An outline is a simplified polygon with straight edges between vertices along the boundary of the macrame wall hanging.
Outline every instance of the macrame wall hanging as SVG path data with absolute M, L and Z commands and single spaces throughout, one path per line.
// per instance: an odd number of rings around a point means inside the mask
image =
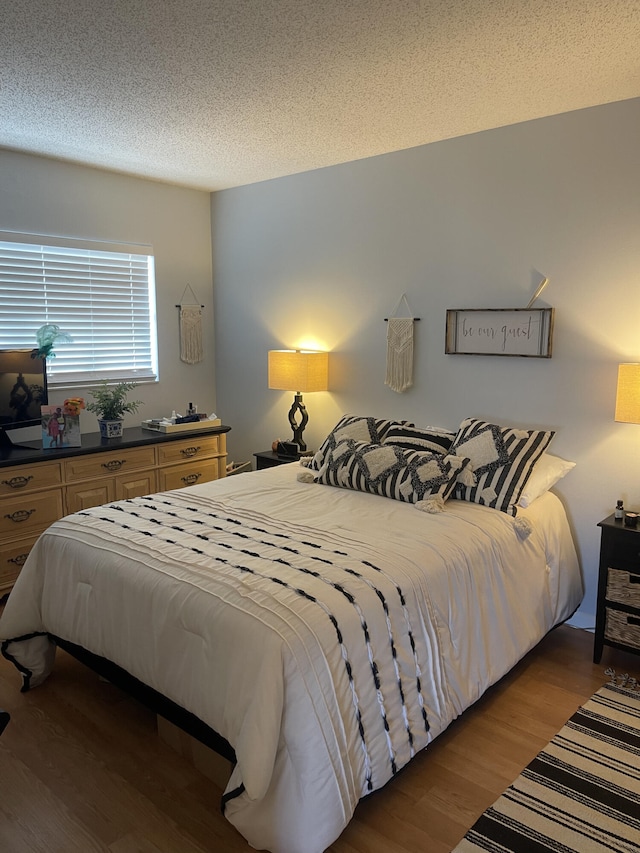
M 187 284 L 182 296 L 180 303 L 175 306 L 179 309 L 180 341 L 180 357 L 183 362 L 193 364 L 201 362 L 203 358 L 202 313 L 203 306 L 197 298 L 191 286 Z M 185 297 L 189 291 L 194 302 L 185 302 Z
M 387 356 L 385 384 L 398 393 L 401 393 L 413 385 L 413 351 L 414 323 L 421 318 L 411 317 L 394 317 L 403 300 L 410 313 L 410 308 L 405 294 L 402 294 L 390 317 L 384 319 L 388 323 L 387 334 Z

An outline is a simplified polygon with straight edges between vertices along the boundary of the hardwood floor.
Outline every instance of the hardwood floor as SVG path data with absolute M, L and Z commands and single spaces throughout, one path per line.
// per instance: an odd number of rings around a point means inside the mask
M 0 738 L 0 850 L 6 853 L 231 853 L 252 850 L 222 816 L 218 805 L 222 791 L 157 737 L 155 716 L 59 650 L 54 673 L 44 685 L 26 694 L 19 693 L 19 675 L 9 662 L 0 658 L 0 706 L 11 713 L 11 721 Z M 600 665 L 591 664 L 592 634 L 564 626 L 553 631 L 507 676 L 451 726 L 390 783 L 361 802 L 351 823 L 329 850 L 338 853 L 448 853 L 487 806 L 491 804 L 584 701 L 607 680 L 603 670 L 610 665 L 620 672 L 640 673 L 640 658 L 606 649 Z

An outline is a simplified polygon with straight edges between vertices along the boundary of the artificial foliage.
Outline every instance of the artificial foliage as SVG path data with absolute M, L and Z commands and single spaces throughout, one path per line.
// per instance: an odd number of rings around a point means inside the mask
M 43 357 L 54 358 L 55 356 L 53 349 L 56 343 L 63 342 L 71 342 L 72 338 L 67 334 L 61 331 L 60 327 L 55 324 L 44 324 L 36 331 L 36 338 L 38 345 L 31 353 L 31 358 Z
M 127 401 L 127 394 L 137 386 L 135 382 L 121 382 L 113 385 L 107 380 L 103 380 L 100 385 L 90 392 L 94 400 L 86 405 L 86 409 L 95 414 L 102 420 L 121 420 L 125 414 L 136 412 L 142 401 Z

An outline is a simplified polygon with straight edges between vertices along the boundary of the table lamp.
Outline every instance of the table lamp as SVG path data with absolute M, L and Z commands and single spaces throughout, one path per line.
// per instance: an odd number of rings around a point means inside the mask
M 640 424 L 640 363 L 619 364 L 615 413 L 615 421 L 620 422 Z
M 268 388 L 295 392 L 294 400 L 288 415 L 293 434 L 293 440 L 298 446 L 300 451 L 305 451 L 307 447 L 302 436 L 304 429 L 308 422 L 308 415 L 302 397 L 303 393 L 328 390 L 328 352 L 293 350 L 274 350 L 268 352 Z M 301 419 L 299 423 L 295 420 L 298 413 Z

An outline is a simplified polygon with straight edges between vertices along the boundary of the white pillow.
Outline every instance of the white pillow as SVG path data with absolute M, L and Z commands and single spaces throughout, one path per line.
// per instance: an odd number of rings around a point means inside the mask
M 576 463 L 564 460 L 545 452 L 536 463 L 517 504 L 525 508 L 529 506 L 535 499 L 546 492 L 575 467 Z

